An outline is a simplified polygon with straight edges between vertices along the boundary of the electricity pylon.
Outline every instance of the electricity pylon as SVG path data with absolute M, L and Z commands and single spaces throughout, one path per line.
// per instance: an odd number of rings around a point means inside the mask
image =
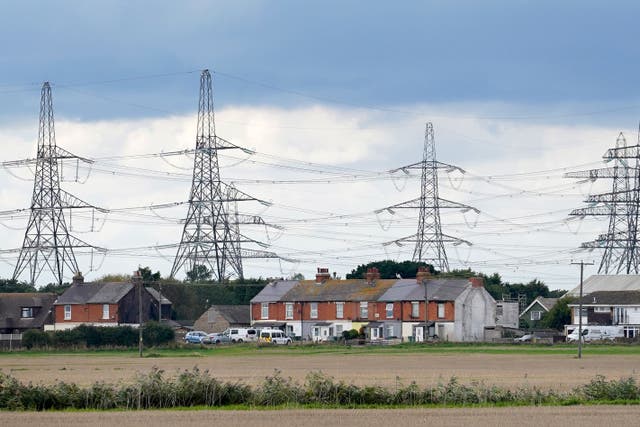
M 464 211 L 472 210 L 479 214 L 477 208 L 440 198 L 438 191 L 438 169 L 445 169 L 449 171 L 457 170 L 464 173 L 461 168 L 440 162 L 436 160 L 435 140 L 433 126 L 430 121 L 426 126 L 425 133 L 423 161 L 396 169 L 389 172 L 403 171 L 408 174 L 410 170 L 421 170 L 421 196 L 415 199 L 378 210 L 376 214 L 385 210 L 393 214 L 395 209 L 419 209 L 419 216 L 417 233 L 385 244 L 416 243 L 413 255 L 413 262 L 427 262 L 440 271 L 449 271 L 449 264 L 444 245 L 446 243 L 472 245 L 468 241 L 442 233 L 440 215 L 440 209 L 460 209 Z
M 603 156 L 605 160 L 615 162 L 612 167 L 565 173 L 565 177 L 572 178 L 583 178 L 591 181 L 602 178 L 607 179 L 612 179 L 612 192 L 588 196 L 586 202 L 593 204 L 587 207 L 573 210 L 570 215 L 583 217 L 588 216 L 609 216 L 609 221 L 607 233 L 601 235 L 593 241 L 582 243 L 581 247 L 587 249 L 604 249 L 598 271 L 599 274 L 638 274 L 638 269 L 640 258 L 638 251 L 637 236 L 638 197 L 638 179 L 640 156 L 640 145 L 628 146 L 624 136 L 621 132 L 617 138 L 615 148 L 608 150 Z M 631 166 L 629 161 L 634 159 L 635 163 Z
M 80 272 L 74 253 L 74 248 L 97 248 L 69 234 L 65 220 L 63 209 L 90 208 L 105 211 L 88 204 L 60 188 L 60 178 L 58 168 L 58 160 L 73 159 L 91 163 L 91 161 L 74 155 L 56 145 L 51 89 L 49 82 L 44 82 L 41 92 L 37 156 L 35 162 L 36 168 L 29 222 L 12 279 L 16 279 L 28 268 L 30 284 L 34 284 L 45 269 L 49 270 L 58 284 L 62 283 L 66 267 L 73 274 Z
M 236 222 L 229 216 L 229 204 L 241 201 L 256 201 L 267 204 L 222 182 L 219 169 L 218 150 L 235 149 L 247 150 L 233 144 L 216 135 L 211 75 L 207 69 L 201 73 L 195 156 L 191 191 L 188 203 L 189 207 L 182 234 L 171 272 L 173 278 L 184 266 L 187 271 L 194 271 L 195 267 L 204 266 L 211 272 L 214 281 L 223 282 L 234 274 L 242 279 L 243 273 L 242 258 L 279 258 L 275 253 L 242 249 L 240 244 L 247 243 L 262 244 L 240 234 L 238 225 L 241 221 L 239 215 Z M 243 217 L 243 221 L 249 221 L 253 224 L 265 224 L 259 217 Z

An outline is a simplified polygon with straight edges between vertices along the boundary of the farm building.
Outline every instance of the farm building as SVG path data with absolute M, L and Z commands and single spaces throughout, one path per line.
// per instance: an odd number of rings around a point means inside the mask
M 484 288 L 482 278 L 460 279 L 441 279 L 430 276 L 426 269 L 421 269 L 415 279 L 381 279 L 377 269 L 369 269 L 364 279 L 339 280 L 333 279 L 326 268 L 319 268 L 315 280 L 271 282 L 251 302 L 251 319 L 254 327 L 268 326 L 279 326 L 290 335 L 318 341 L 330 340 L 341 336 L 343 331 L 352 329 L 363 330 L 369 339 L 374 340 L 393 338 L 422 341 L 425 336 L 454 341 L 484 341 L 486 328 L 493 328 L 496 324 L 496 302 Z M 428 329 L 425 334 L 425 322 Z
M 195 322 L 193 328 L 210 333 L 217 332 L 221 332 L 230 327 L 249 327 L 251 322 L 250 315 L 250 306 L 246 305 L 214 305 L 204 312 Z

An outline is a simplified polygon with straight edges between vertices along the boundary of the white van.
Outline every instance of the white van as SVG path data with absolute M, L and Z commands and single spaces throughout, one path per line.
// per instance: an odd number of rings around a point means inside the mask
M 292 341 L 282 330 L 278 329 L 260 329 L 259 343 L 269 344 L 286 345 L 290 345 Z
M 607 340 L 612 341 L 623 336 L 622 328 L 614 326 L 587 326 L 582 329 L 583 342 L 587 342 L 599 340 Z M 578 340 L 578 328 L 575 328 L 566 338 L 566 342 L 574 342 Z
M 229 341 L 233 343 L 252 342 L 256 341 L 258 336 L 258 330 L 251 328 L 228 328 L 221 334 L 229 337 Z

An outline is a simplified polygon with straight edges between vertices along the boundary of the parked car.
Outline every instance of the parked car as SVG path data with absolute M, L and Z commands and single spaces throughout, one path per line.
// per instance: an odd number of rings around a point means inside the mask
M 526 334 L 522 336 L 514 339 L 514 342 L 530 342 L 535 338 L 536 338 L 534 334 Z
M 233 341 L 232 340 L 229 334 L 221 333 L 212 333 L 203 338 L 202 341 L 203 344 L 213 344 L 230 343 Z
M 599 340 L 605 340 L 612 341 L 623 336 L 622 328 L 615 326 L 604 326 L 596 327 L 590 326 L 582 329 L 582 338 L 583 342 L 587 342 Z M 566 338 L 566 342 L 574 342 L 578 340 L 578 328 L 575 328 Z
M 197 344 L 202 343 L 203 338 L 207 337 L 207 336 L 206 332 L 202 331 L 190 331 L 185 335 L 184 339 L 185 343 L 192 343 Z
M 289 337 L 282 331 L 278 329 L 262 329 L 260 332 L 259 343 L 279 345 L 290 345 L 293 340 Z

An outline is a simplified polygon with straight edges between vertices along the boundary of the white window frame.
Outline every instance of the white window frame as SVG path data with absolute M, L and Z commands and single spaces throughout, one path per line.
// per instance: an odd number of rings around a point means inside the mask
M 72 316 L 72 312 L 71 305 L 67 304 L 68 305 L 64 305 L 64 320 L 71 320 Z
M 344 317 L 344 302 L 336 302 L 336 319 L 343 319 Z
M 110 317 L 110 305 L 108 304 L 103 304 L 102 307 L 102 319 L 105 320 L 109 319 Z
M 294 311 L 294 304 L 289 302 L 287 303 L 285 303 L 285 318 L 288 319 L 293 319 Z
M 445 318 L 445 304 L 443 303 L 438 303 L 437 306 L 437 316 L 440 320 L 441 319 Z
M 611 311 L 610 307 L 606 306 L 605 307 L 601 306 L 595 306 L 594 308 L 594 312 L 597 313 L 610 313 Z
M 534 321 L 538 321 L 541 320 L 542 316 L 542 311 L 537 311 L 531 311 L 530 314 L 530 320 Z
M 386 314 L 386 318 L 388 319 L 392 319 L 394 316 L 394 304 L 392 303 L 387 303 L 385 308 Z
M 390 337 L 395 336 L 394 326 L 392 325 L 387 325 L 387 331 L 386 329 L 387 334 L 386 337 Z
M 310 318 L 313 319 L 317 319 L 318 317 L 318 304 L 317 302 L 314 302 L 310 303 Z
M 33 318 L 34 316 L 34 311 L 33 307 L 21 307 L 21 318 Z
M 261 319 L 269 319 L 269 304 L 268 302 L 265 302 L 261 303 Z
M 360 302 L 360 309 L 359 314 L 360 312 L 360 318 L 364 319 L 368 319 L 368 302 Z
M 414 318 L 419 318 L 420 313 L 418 312 L 420 311 L 419 308 L 420 303 L 416 301 L 412 301 L 414 302 L 411 302 L 411 317 Z

